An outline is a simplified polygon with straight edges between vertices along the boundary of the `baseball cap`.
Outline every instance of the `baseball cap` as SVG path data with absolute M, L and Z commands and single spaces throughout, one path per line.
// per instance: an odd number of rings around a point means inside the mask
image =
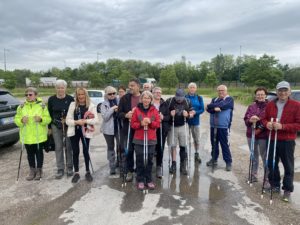
M 283 81 L 279 82 L 276 86 L 277 91 L 278 89 L 285 88 L 290 89 L 290 84 L 286 81 Z
M 185 93 L 183 89 L 178 89 L 176 90 L 175 99 L 178 100 L 184 100 L 185 96 Z

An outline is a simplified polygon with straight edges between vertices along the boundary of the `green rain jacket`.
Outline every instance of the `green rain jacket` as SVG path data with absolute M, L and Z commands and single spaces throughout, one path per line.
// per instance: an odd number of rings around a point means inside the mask
M 17 112 L 15 117 L 14 120 L 16 124 L 20 129 L 19 136 L 20 134 L 20 141 L 25 144 L 35 144 L 45 142 L 47 139 L 48 127 L 47 125 L 51 122 L 51 118 L 48 110 L 45 104 L 43 103 L 41 98 L 36 98 L 38 99 L 34 102 L 30 102 L 26 101 L 17 108 Z M 24 116 L 28 116 L 29 117 L 28 121 L 26 125 L 24 125 L 21 121 Z M 41 122 L 35 122 L 34 120 L 34 116 L 39 116 L 43 119 L 42 120 Z

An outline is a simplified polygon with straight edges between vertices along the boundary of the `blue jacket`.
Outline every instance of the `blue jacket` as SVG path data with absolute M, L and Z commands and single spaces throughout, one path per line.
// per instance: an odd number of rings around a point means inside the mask
M 186 95 L 186 98 L 190 100 L 192 107 L 192 108 L 196 113 L 193 118 L 188 119 L 188 124 L 194 126 L 200 125 L 200 116 L 204 111 L 204 104 L 202 96 L 196 95 L 188 95 L 190 94 Z
M 232 120 L 234 104 L 234 100 L 231 96 L 227 96 L 223 99 L 217 98 L 217 97 L 212 99 L 211 103 L 207 105 L 207 110 L 210 114 L 210 126 L 214 128 L 214 127 L 219 128 L 230 128 Z M 215 112 L 213 108 L 218 107 L 222 110 L 219 112 Z

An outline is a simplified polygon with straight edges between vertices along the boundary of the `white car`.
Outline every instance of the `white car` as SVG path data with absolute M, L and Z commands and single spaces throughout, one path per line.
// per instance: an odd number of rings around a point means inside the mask
M 90 98 L 94 105 L 95 104 L 97 107 L 97 112 L 100 113 L 101 111 L 101 105 L 104 101 L 104 96 L 105 92 L 102 90 L 87 90 L 88 92 L 88 94 Z

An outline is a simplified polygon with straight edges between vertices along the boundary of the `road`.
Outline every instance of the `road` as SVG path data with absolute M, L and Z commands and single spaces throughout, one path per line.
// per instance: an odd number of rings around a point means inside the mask
M 300 224 L 299 216 L 300 212 L 300 140 L 298 136 L 296 149 L 295 180 L 295 190 L 292 196 L 292 203 L 285 203 L 281 201 L 279 195 L 275 195 L 273 205 L 269 205 L 269 195 L 265 194 L 264 200 L 260 198 L 262 175 L 262 168 L 260 168 L 260 181 L 251 187 L 245 182 L 247 177 L 249 154 L 245 134 L 245 127 L 242 119 L 247 108 L 236 103 L 234 114 L 234 119 L 231 131 L 230 140 L 233 159 L 233 172 L 225 172 L 225 164 L 221 157 L 216 170 L 212 173 L 210 168 L 206 167 L 205 163 L 210 157 L 210 151 L 208 113 L 204 113 L 201 117 L 201 150 L 200 155 L 203 161 L 202 165 L 194 165 L 192 160 L 189 178 L 178 173 L 172 178 L 168 172 L 168 151 L 164 155 L 164 176 L 162 180 L 155 180 L 157 188 L 146 195 L 136 190 L 135 183 L 129 183 L 125 188 L 121 188 L 121 180 L 116 176 L 109 176 L 109 172 L 106 157 L 106 145 L 102 134 L 98 134 L 91 142 L 91 156 L 95 171 L 93 183 L 87 183 L 84 179 L 84 166 L 82 153 L 80 162 L 81 181 L 77 184 L 73 185 L 70 178 L 65 177 L 59 181 L 54 178 L 56 170 L 54 153 L 45 153 L 44 176 L 42 180 L 29 182 L 25 180 L 29 166 L 24 151 L 20 180 L 16 183 L 17 168 L 21 145 L 17 144 L 12 147 L 1 149 L 0 156 L 0 224 L 18 225 L 23 224 L 43 224 L 48 225 L 59 224 L 117 225 L 124 224 L 128 225 L 143 224 L 209 224 L 214 225 L 223 224 Z M 205 102 L 210 101 L 205 98 Z

